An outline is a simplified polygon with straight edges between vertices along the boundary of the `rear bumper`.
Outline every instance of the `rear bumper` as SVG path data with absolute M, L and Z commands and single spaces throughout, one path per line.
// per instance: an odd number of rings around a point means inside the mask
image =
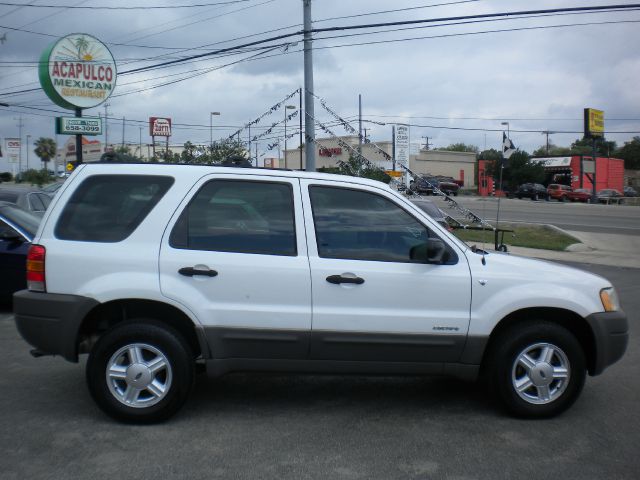
M 77 339 L 79 329 L 83 320 L 89 311 L 99 303 L 95 300 L 79 296 L 42 293 L 23 290 L 14 294 L 13 301 L 14 315 L 18 331 L 24 340 L 44 354 L 60 355 L 67 360 L 74 362 L 78 361 Z
M 619 360 L 624 354 L 626 350 L 628 342 L 628 321 L 625 313 L 621 311 L 616 312 L 604 312 L 591 314 L 586 319 L 591 328 L 594 335 L 595 345 L 595 360 L 589 369 L 591 375 L 598 375 L 603 372 L 606 368 Z

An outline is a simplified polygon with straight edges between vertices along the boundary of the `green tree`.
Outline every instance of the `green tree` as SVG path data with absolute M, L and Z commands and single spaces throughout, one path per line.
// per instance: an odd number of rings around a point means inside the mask
M 213 145 L 206 148 L 206 163 L 215 164 L 219 164 L 223 162 L 228 158 L 233 157 L 237 158 L 242 157 L 248 159 L 250 156 L 243 143 L 235 139 L 230 139 L 226 138 L 216 142 Z
M 544 166 L 540 163 L 532 160 L 527 152 L 518 149 L 512 154 L 510 158 L 504 161 L 503 178 L 503 189 L 509 188 L 513 189 L 524 183 L 540 183 L 544 181 L 545 177 Z M 488 169 L 488 175 L 492 176 L 497 183 L 499 181 L 501 160 L 493 161 L 492 167 Z
M 387 184 L 391 181 L 391 177 L 382 168 L 370 163 L 362 157 L 351 155 L 346 162 L 339 162 L 338 167 L 338 173 L 340 174 L 372 179 L 380 181 Z
M 616 141 L 607 141 L 604 137 L 600 137 L 596 139 L 596 151 L 599 156 L 607 157 L 612 156 L 616 149 Z M 593 139 L 584 137 L 581 139 L 575 139 L 577 140 L 571 144 L 571 149 L 574 154 L 591 155 L 592 153 Z
M 36 147 L 33 152 L 46 164 L 53 158 L 55 158 L 57 151 L 57 146 L 55 141 L 50 138 L 40 137 L 35 143 Z
M 492 148 L 492 149 L 485 150 L 481 152 L 480 153 L 478 157 L 479 160 L 499 160 L 503 157 L 501 152 L 497 150 Z
M 480 148 L 474 145 L 468 145 L 464 143 L 455 143 L 445 147 L 436 148 L 437 150 L 446 151 L 465 152 L 478 153 Z
M 142 157 L 137 156 L 132 153 L 130 145 L 120 145 L 114 149 L 118 162 L 132 163 L 139 162 L 143 161 Z
M 632 140 L 624 144 L 620 149 L 615 152 L 615 156 L 624 160 L 625 169 L 640 169 L 640 136 L 634 136 Z
M 550 143 L 548 152 L 545 144 L 541 146 L 533 152 L 532 156 L 535 157 L 560 156 L 570 156 L 575 154 L 579 154 L 579 152 L 573 150 L 569 147 L 562 147 L 551 144 Z

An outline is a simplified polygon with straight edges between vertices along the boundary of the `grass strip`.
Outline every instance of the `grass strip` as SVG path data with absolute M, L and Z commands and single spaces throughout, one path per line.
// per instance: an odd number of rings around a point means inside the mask
M 532 248 L 549 250 L 564 251 L 569 245 L 580 243 L 576 238 L 565 234 L 550 226 L 537 224 L 504 223 L 500 223 L 500 228 L 515 230 L 512 232 L 504 232 L 504 243 L 508 246 L 512 246 Z M 462 240 L 470 244 L 484 243 L 491 246 L 494 244 L 494 232 L 490 231 L 479 231 L 459 229 L 455 229 L 453 233 Z

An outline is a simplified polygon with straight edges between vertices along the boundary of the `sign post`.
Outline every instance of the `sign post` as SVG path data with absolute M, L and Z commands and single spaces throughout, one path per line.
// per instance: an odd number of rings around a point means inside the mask
M 592 151 L 593 171 L 591 179 L 592 183 L 592 203 L 597 203 L 597 155 L 596 142 L 597 138 L 603 138 L 605 125 L 604 118 L 604 111 L 588 108 L 584 108 L 584 137 L 592 139 Z
M 50 45 L 42 54 L 40 58 L 38 74 L 41 86 L 49 98 L 56 104 L 65 109 L 74 110 L 76 119 L 82 118 L 82 110 L 95 107 L 103 103 L 112 93 L 116 84 L 117 73 L 115 60 L 106 45 L 91 35 L 80 33 L 65 36 Z M 82 132 L 65 134 L 76 134 L 76 154 L 77 164 L 82 164 Z
M 162 137 L 166 137 L 166 153 L 165 160 L 168 155 L 169 149 L 169 138 L 171 135 L 171 118 L 155 117 L 149 117 L 149 132 L 152 139 L 153 148 L 153 152 L 154 158 L 156 154 L 155 149 L 155 137 L 158 136 Z
M 404 167 L 406 173 L 405 180 L 408 189 L 410 182 L 408 169 L 410 168 L 409 162 L 410 154 L 410 133 L 408 125 L 395 125 L 394 146 L 394 161 Z

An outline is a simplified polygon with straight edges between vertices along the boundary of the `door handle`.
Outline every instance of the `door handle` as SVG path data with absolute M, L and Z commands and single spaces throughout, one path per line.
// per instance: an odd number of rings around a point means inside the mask
M 184 267 L 180 269 L 179 268 L 178 273 L 185 276 L 192 277 L 197 275 L 202 276 L 214 277 L 218 275 L 218 272 L 214 270 L 204 270 L 196 269 L 192 267 Z
M 358 277 L 347 277 L 340 275 L 331 275 L 326 278 L 326 281 L 333 284 L 339 284 L 346 283 L 357 284 L 359 285 L 364 283 L 366 281 L 362 278 Z

